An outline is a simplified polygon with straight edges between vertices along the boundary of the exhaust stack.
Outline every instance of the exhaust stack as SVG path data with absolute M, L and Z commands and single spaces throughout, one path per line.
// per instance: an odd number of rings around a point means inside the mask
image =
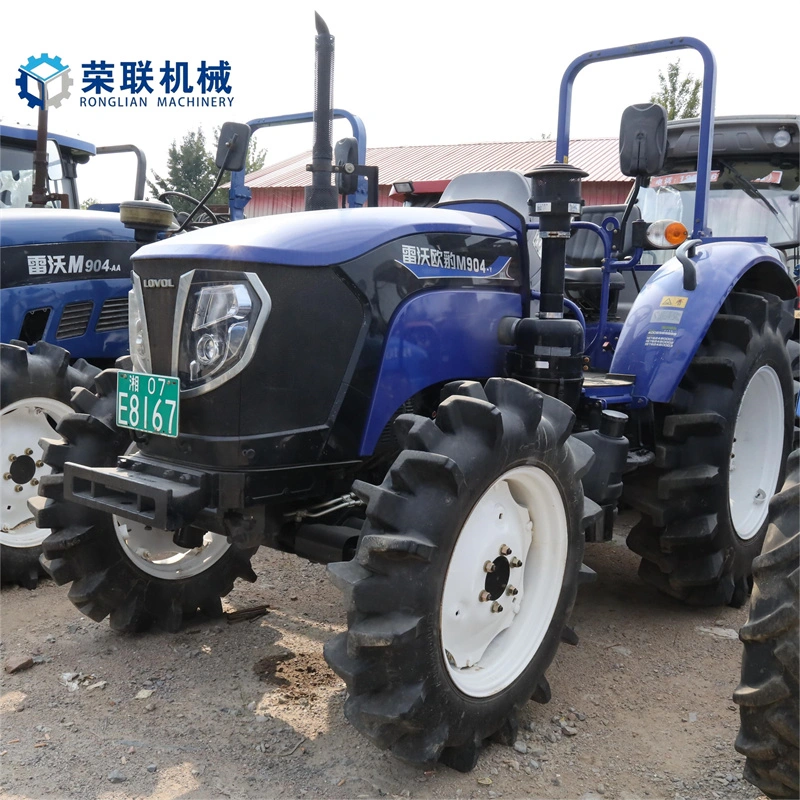
M 331 182 L 333 149 L 332 144 L 332 113 L 334 38 L 330 33 L 326 24 L 319 14 L 315 12 L 317 35 L 315 41 L 315 91 L 313 120 L 314 132 L 312 155 L 312 163 L 306 167 L 312 174 L 312 185 L 305 188 L 305 210 L 311 210 L 338 208 L 338 192 Z

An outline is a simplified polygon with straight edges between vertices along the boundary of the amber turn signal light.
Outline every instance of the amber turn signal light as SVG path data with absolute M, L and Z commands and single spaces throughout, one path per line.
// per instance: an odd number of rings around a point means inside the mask
M 686 227 L 683 223 L 672 220 L 660 220 L 647 225 L 646 234 L 647 249 L 671 249 L 676 247 L 685 241 L 688 237 L 688 231 Z

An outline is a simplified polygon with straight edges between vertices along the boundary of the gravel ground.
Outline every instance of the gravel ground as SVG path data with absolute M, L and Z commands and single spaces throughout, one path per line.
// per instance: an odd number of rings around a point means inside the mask
M 637 579 L 637 559 L 616 536 L 613 543 L 588 545 L 586 563 L 598 572 L 597 582 L 581 588 L 571 623 L 581 639 L 577 647 L 562 645 L 548 674 L 553 696 L 549 705 L 528 704 L 515 746 L 491 745 L 470 774 L 407 765 L 374 748 L 343 720 L 344 685 L 328 668 L 322 656 L 322 644 L 345 625 L 340 596 L 325 576 L 325 567 L 263 549 L 254 560 L 258 582 L 238 585 L 224 603 L 226 611 L 268 604 L 266 615 L 240 622 L 199 620 L 178 634 L 150 633 L 129 638 L 81 616 L 68 601 L 66 589 L 46 581 L 34 592 L 11 587 L 2 589 L 2 663 L 31 658 L 34 666 L 3 676 L 0 697 L 0 796 L 7 798 L 160 798 L 166 799 L 306 797 L 530 798 L 591 800 L 761 798 L 761 793 L 742 779 L 743 758 L 733 749 L 739 714 L 730 697 L 738 681 L 742 648 L 735 634 L 746 619 L 747 609 L 688 609 L 660 595 Z M 622 537 L 632 518 L 617 527 Z

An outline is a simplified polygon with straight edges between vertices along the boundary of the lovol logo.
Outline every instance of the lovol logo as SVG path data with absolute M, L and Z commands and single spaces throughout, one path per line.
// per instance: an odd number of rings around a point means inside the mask
M 173 288 L 173 282 L 171 278 L 164 279 L 147 279 L 143 280 L 143 284 L 144 288 Z

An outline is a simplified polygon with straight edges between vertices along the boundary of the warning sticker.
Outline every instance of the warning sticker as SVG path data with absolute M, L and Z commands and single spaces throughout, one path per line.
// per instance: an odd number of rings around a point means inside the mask
M 660 307 L 669 307 L 681 309 L 686 307 L 688 300 L 688 296 L 664 296 L 660 302 Z

